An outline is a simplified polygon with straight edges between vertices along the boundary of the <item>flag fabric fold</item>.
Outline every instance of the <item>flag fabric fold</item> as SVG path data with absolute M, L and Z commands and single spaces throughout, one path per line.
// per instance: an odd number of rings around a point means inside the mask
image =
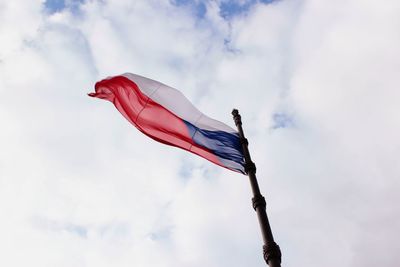
M 244 158 L 238 133 L 230 127 L 201 113 L 181 92 L 164 84 L 135 74 L 127 73 L 107 78 L 96 83 L 94 93 L 90 93 L 89 96 L 107 100 L 113 103 L 120 113 L 132 124 L 142 132 L 153 139 L 165 144 L 178 147 L 198 155 L 218 165 L 244 174 Z

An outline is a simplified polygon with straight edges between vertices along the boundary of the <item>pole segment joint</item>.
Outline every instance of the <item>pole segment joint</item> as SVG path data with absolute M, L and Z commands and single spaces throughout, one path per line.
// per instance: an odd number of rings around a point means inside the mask
M 271 260 L 279 262 L 280 265 L 281 261 L 281 253 L 279 245 L 274 242 L 272 242 L 263 246 L 263 250 L 264 260 L 268 263 L 266 264 L 271 265 L 270 262 Z
M 248 173 L 252 172 L 256 173 L 256 164 L 255 166 L 254 162 L 250 161 L 251 162 L 246 162 L 244 167 L 245 169 L 246 174 L 250 174 Z
M 247 138 L 240 138 L 240 143 L 243 145 L 247 145 L 247 147 L 249 143 L 248 142 Z
M 257 208 L 263 208 L 265 209 L 266 207 L 266 203 L 265 198 L 261 195 L 257 195 L 252 198 L 252 202 L 254 210 L 257 211 Z

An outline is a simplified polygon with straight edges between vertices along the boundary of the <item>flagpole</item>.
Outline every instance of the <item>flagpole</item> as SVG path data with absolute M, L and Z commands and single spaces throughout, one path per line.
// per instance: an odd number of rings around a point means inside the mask
M 271 229 L 266 211 L 266 202 L 260 191 L 256 176 L 256 167 L 254 163 L 251 159 L 248 147 L 248 142 L 244 135 L 242 124 L 241 117 L 237 109 L 233 109 L 232 113 L 234 121 L 237 127 L 240 139 L 242 145 L 245 162 L 245 170 L 249 178 L 253 194 L 252 203 L 257 215 L 262 234 L 264 244 L 263 247 L 263 255 L 266 262 L 270 267 L 281 267 L 281 252 L 279 246 L 275 243 Z

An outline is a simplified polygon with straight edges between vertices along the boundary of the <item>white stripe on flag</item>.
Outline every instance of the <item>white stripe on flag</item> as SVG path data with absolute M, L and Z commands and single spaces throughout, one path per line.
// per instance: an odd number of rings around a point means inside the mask
M 237 133 L 234 129 L 219 121 L 213 119 L 205 115 L 196 108 L 180 91 L 161 83 L 132 73 L 126 73 L 121 75 L 136 83 L 142 92 L 150 98 L 173 113 L 177 116 L 185 120 L 202 129 L 216 131 L 222 131 L 232 133 Z

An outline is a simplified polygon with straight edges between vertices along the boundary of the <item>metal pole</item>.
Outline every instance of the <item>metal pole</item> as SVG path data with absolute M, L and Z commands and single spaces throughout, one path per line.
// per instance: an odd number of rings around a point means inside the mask
M 260 191 L 256 176 L 256 165 L 252 162 L 248 148 L 248 142 L 244 135 L 242 124 L 241 117 L 237 109 L 233 109 L 232 113 L 234 121 L 237 127 L 240 139 L 242 145 L 245 162 L 245 170 L 249 178 L 253 194 L 252 203 L 257 215 L 262 234 L 264 244 L 263 247 L 263 255 L 266 262 L 270 267 L 281 267 L 281 252 L 279 246 L 275 243 L 269 222 L 266 211 L 266 202 Z

